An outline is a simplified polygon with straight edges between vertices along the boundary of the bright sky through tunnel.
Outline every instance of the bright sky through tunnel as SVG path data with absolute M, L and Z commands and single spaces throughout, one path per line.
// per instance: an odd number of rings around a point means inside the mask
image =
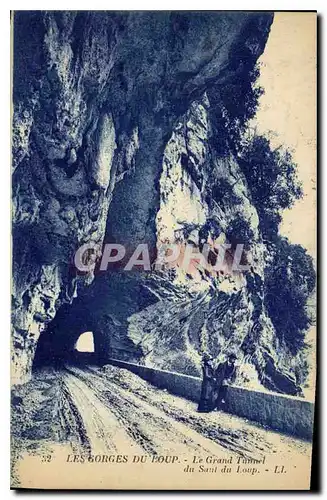
M 80 352 L 94 352 L 94 344 L 93 333 L 91 332 L 84 332 L 84 333 L 80 335 L 75 345 L 75 349 Z

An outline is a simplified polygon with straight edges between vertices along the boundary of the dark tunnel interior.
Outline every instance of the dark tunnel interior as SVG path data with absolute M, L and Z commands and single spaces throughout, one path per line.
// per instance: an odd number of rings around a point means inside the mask
M 66 303 L 58 312 L 55 318 L 49 324 L 46 330 L 41 333 L 38 341 L 33 363 L 33 373 L 46 367 L 62 368 L 67 364 L 73 364 L 80 365 L 91 364 L 98 365 L 102 364 L 100 357 L 100 349 L 95 335 L 94 335 L 92 327 L 87 319 L 75 315 L 70 305 Z M 88 333 L 88 342 L 82 341 L 81 347 L 78 346 L 82 335 Z

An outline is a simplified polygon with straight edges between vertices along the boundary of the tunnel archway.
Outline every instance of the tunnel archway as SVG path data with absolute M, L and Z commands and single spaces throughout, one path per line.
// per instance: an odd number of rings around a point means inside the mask
M 39 337 L 33 362 L 33 372 L 46 367 L 60 368 L 70 363 L 104 365 L 112 358 L 124 359 L 128 361 L 138 362 L 142 357 L 142 350 L 127 336 L 128 324 L 125 318 L 128 301 L 121 305 L 122 301 L 118 292 L 120 281 L 124 280 L 120 275 L 115 279 L 111 276 L 110 288 L 106 281 L 100 293 L 76 297 L 72 303 L 67 303 L 62 305 L 53 319 Z M 76 349 L 78 339 L 87 332 L 91 332 L 93 336 L 94 351 L 89 351 L 82 352 Z M 106 301 L 100 302 L 99 297 L 106 296 Z M 136 311 L 133 302 L 130 314 Z M 142 307 L 137 303 L 137 310 Z M 108 312 L 108 303 L 111 307 Z M 134 294 L 139 297 L 139 293 Z
M 38 341 L 33 363 L 33 372 L 46 367 L 62 368 L 68 363 L 85 363 L 92 362 L 92 364 L 97 363 L 97 359 L 100 352 L 99 347 L 99 332 L 94 329 L 93 324 L 87 310 L 76 300 L 75 308 L 70 304 L 63 305 L 58 311 L 55 317 L 41 334 Z

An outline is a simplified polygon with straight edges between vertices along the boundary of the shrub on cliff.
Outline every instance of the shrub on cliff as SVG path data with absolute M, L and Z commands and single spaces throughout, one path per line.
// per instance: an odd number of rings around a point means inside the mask
M 266 267 L 264 285 L 265 289 L 264 298 L 265 305 L 276 332 L 277 337 L 287 345 L 290 350 L 294 355 L 305 346 L 305 335 L 308 328 L 313 322 L 311 315 L 307 306 L 308 300 L 314 289 L 315 285 L 315 273 L 312 258 L 302 246 L 290 244 L 286 238 L 279 237 L 273 247 L 273 256 L 270 264 Z
M 302 197 L 302 188 L 297 176 L 297 164 L 293 161 L 291 153 L 287 149 L 279 148 L 272 148 L 270 141 L 266 136 L 255 133 L 248 133 L 243 139 L 239 159 L 239 163 L 246 178 L 248 184 L 253 202 L 256 207 L 260 221 L 260 227 L 263 237 L 269 240 L 273 240 L 277 237 L 279 224 L 281 220 L 281 214 L 282 210 L 289 208 L 293 205 L 296 200 Z
M 241 139 L 247 128 L 250 120 L 254 117 L 258 109 L 260 96 L 264 93 L 264 89 L 257 83 L 260 75 L 260 67 L 258 63 L 249 70 L 247 65 L 243 65 L 234 79 L 220 86 L 209 89 L 208 94 L 211 106 L 210 112 L 214 115 L 213 122 L 214 132 L 211 141 L 217 153 L 222 156 L 229 155 L 231 151 L 235 153 L 238 151 Z
M 292 206 L 296 200 L 302 197 L 302 188 L 297 176 L 297 166 L 288 150 L 281 148 L 274 149 L 267 137 L 251 132 L 243 139 L 239 162 L 248 184 L 253 202 L 258 212 L 261 233 L 272 252 L 272 259 L 265 270 L 265 304 L 270 318 L 275 328 L 277 337 L 284 342 L 294 355 L 305 346 L 305 334 L 311 323 L 311 319 L 307 306 L 308 299 L 315 286 L 315 272 L 313 266 L 312 259 L 301 245 L 292 245 L 278 234 L 279 226 L 282 219 L 282 211 Z
M 225 128 L 228 133 L 230 140 L 237 147 L 242 134 L 244 133 L 250 120 L 254 117 L 257 111 L 260 97 L 265 91 L 257 82 L 260 75 L 260 68 L 257 63 L 251 71 L 243 70 L 233 82 L 225 85 L 220 89 L 220 94 L 224 108 Z

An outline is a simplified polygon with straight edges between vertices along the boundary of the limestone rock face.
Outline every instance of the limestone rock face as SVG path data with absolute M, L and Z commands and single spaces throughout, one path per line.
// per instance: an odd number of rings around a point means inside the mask
M 83 12 L 18 12 L 14 19 L 13 176 L 13 321 L 12 349 L 14 381 L 23 382 L 29 378 L 35 355 L 47 363 L 70 352 L 78 336 L 86 330 L 94 331 L 96 350 L 100 358 L 117 357 L 195 375 L 200 373 L 201 354 L 205 349 L 218 358 L 233 349 L 239 355 L 239 383 L 292 393 L 300 392 L 292 371 L 292 360 L 282 353 L 263 303 L 264 261 L 268 254 L 258 228 L 258 216 L 234 150 L 221 156 L 214 145 L 220 91 L 226 84 L 237 80 L 244 71 L 250 71 L 264 49 L 272 20 L 269 13 Z M 207 275 L 201 268 L 186 272 L 180 266 L 171 271 L 125 272 L 120 266 L 113 272 L 78 273 L 74 264 L 75 251 L 85 243 L 117 242 L 132 251 L 139 242 L 148 244 L 152 258 L 162 242 L 176 242 L 183 247 L 190 241 L 198 249 L 214 240 L 233 243 L 248 241 L 247 254 L 252 270 L 243 274 L 229 270 Z
M 149 366 L 181 372 L 196 376 L 201 374 L 201 356 L 204 350 L 219 362 L 230 352 L 234 352 L 238 359 L 238 383 L 243 386 L 289 392 L 295 394 L 299 392 L 292 370 L 292 363 L 287 354 L 276 338 L 273 326 L 263 304 L 264 266 L 269 254 L 258 229 L 259 218 L 237 159 L 232 153 L 221 158 L 213 149 L 210 122 L 210 102 L 205 94 L 198 102 L 193 102 L 188 111 L 177 124 L 165 149 L 163 157 L 163 171 L 160 182 L 160 208 L 157 215 L 157 235 L 159 243 L 174 242 L 182 246 L 192 242 L 196 250 L 202 250 L 203 243 L 218 242 L 244 242 L 250 269 L 245 273 L 231 270 L 228 264 L 218 272 L 206 272 L 201 265 L 189 272 L 178 265 L 174 272 L 148 277 L 146 287 L 161 299 L 128 318 L 128 335 L 138 346 L 142 346 L 144 362 Z M 240 220 L 244 226 L 242 232 L 237 225 Z M 168 288 L 167 281 L 174 287 Z

